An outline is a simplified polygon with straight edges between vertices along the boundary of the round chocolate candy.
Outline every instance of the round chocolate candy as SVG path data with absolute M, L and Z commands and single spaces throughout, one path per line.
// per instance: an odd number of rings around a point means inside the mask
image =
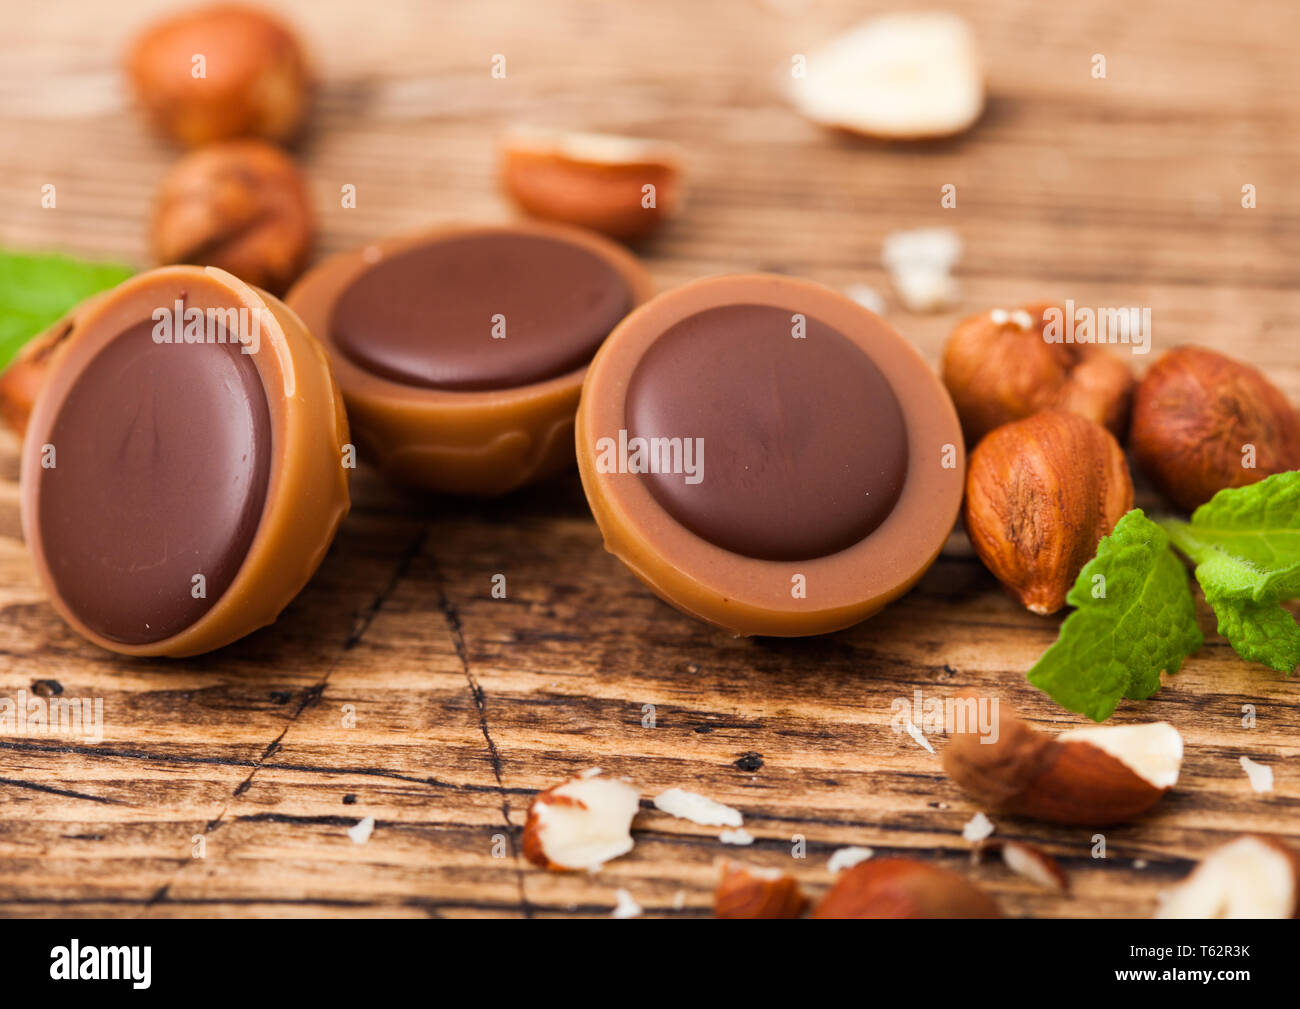
M 587 365 L 605 337 L 630 310 L 648 298 L 652 287 L 645 269 L 624 248 L 591 233 L 559 225 L 532 224 L 443 226 L 417 235 L 387 240 L 332 258 L 303 277 L 286 298 L 330 352 L 362 457 L 399 481 L 439 491 L 484 495 L 502 494 L 571 466 L 573 420 Z
M 794 636 L 829 632 L 865 619 L 910 588 L 933 562 L 953 528 L 962 498 L 965 458 L 958 418 L 946 390 L 916 350 L 881 318 L 828 288 L 789 277 L 754 275 L 703 279 L 656 297 L 624 320 L 605 342 L 588 371 L 577 417 L 576 444 L 583 487 L 608 548 L 661 597 L 689 614 L 741 634 Z
M 54 356 L 28 425 L 22 461 L 23 530 L 37 570 L 57 610 L 76 631 L 105 648 L 132 655 L 192 655 L 222 646 L 274 621 L 319 565 L 348 507 L 348 422 L 325 355 L 296 316 L 275 298 L 216 268 L 164 267 L 132 278 L 79 313 Z

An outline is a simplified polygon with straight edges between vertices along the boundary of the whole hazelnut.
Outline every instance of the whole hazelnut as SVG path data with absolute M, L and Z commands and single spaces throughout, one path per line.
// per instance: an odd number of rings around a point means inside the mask
M 305 181 L 294 161 L 279 149 L 259 141 L 237 139 L 191 152 L 176 163 L 161 184 L 152 225 L 152 244 L 159 262 L 217 266 L 232 273 L 243 280 L 277 295 L 283 293 L 306 265 L 314 237 L 314 220 Z
M 1050 342 L 1044 337 L 1046 311 L 1055 306 L 1045 301 L 1014 310 L 997 309 L 965 319 L 955 327 L 944 349 L 943 379 L 953 399 L 967 439 L 973 443 L 998 426 L 1046 409 L 1061 409 L 1102 424 L 1118 438 L 1125 438 L 1134 379 L 1127 362 L 1094 344 Z
M 1279 472 L 1300 469 L 1300 413 L 1258 369 L 1201 347 L 1185 346 L 1172 349 L 1151 366 L 1136 390 L 1130 448 L 1139 466 L 1171 501 L 1190 512 L 1222 489 L 1247 485 Z
M 303 50 L 292 31 L 277 19 L 255 8 L 224 4 L 197 9 L 157 23 L 137 39 L 127 58 L 127 71 L 139 99 L 158 127 L 180 143 L 195 147 L 218 140 L 249 135 L 282 143 L 296 135 L 304 117 L 310 88 L 309 73 Z
M 1032 612 L 1046 615 L 1060 609 L 1081 569 L 1094 556 L 1098 543 L 1133 506 L 1133 488 L 1127 463 L 1118 442 L 1104 427 L 1083 417 L 1062 411 L 1046 411 L 996 429 L 979 443 L 969 459 L 963 517 L 968 535 L 978 556 L 1010 593 Z

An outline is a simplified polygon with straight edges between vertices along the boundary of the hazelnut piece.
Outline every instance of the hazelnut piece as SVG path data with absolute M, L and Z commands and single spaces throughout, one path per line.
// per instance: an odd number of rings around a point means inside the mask
M 968 22 L 953 14 L 938 12 L 904 12 L 873 17 L 835 38 L 809 56 L 805 75 L 792 77 L 791 97 L 800 111 L 813 121 L 859 135 L 893 141 L 921 140 L 955 135 L 969 128 L 980 117 L 985 101 L 984 77 L 978 45 Z
M 902 857 L 891 857 L 863 862 L 843 872 L 812 914 L 811 918 L 867 918 L 886 919 L 929 918 L 1002 918 L 997 903 L 980 889 L 957 874 L 926 862 Z
M 54 356 L 72 334 L 81 315 L 101 298 L 101 293 L 85 299 L 47 329 L 27 342 L 0 375 L 0 417 L 20 438 L 25 432 L 29 418 Z
M 642 239 L 679 211 L 682 203 L 681 157 L 676 147 L 662 142 L 614 135 L 554 131 L 535 128 L 516 128 L 506 135 L 501 146 L 501 180 L 504 190 L 524 211 L 537 217 L 581 226 L 624 240 Z
M 1244 835 L 1209 852 L 1187 878 L 1163 895 L 1154 917 L 1161 919 L 1294 919 L 1300 917 L 1300 853 L 1277 837 L 1258 835 Z
M 294 137 L 304 117 L 309 89 L 309 74 L 304 53 L 294 34 L 281 21 L 255 8 L 221 3 L 191 11 L 157 23 L 138 38 L 127 57 L 127 72 L 142 104 L 158 126 L 176 141 L 194 147 L 231 137 L 249 136 L 282 142 Z
M 1013 840 L 1002 840 L 996 845 L 1006 866 L 1013 872 L 1057 893 L 1063 894 L 1069 892 L 1069 880 L 1064 870 L 1056 859 L 1038 846 Z
M 1172 349 L 1152 365 L 1137 388 L 1130 447 L 1139 466 L 1171 501 L 1188 511 L 1198 507 L 1222 489 L 1248 485 L 1280 472 L 1300 469 L 1300 413 L 1258 369 L 1205 348 L 1186 346 Z
M 1014 310 L 995 309 L 963 320 L 953 329 L 943 354 L 943 379 L 955 403 L 966 437 L 972 443 L 999 426 L 1051 408 L 1070 411 L 1102 424 L 1121 440 L 1125 436 L 1134 381 L 1129 364 L 1106 349 L 1092 344 L 1049 342 L 1044 336 L 1046 310 L 1057 306 L 1045 301 Z
M 714 917 L 728 919 L 785 919 L 800 918 L 808 903 L 798 884 L 790 875 L 773 870 L 724 862 L 714 898 Z
M 1065 411 L 1046 411 L 1001 427 L 982 440 L 971 455 L 967 475 L 964 521 L 974 549 L 986 566 L 1019 601 L 1034 613 L 1049 614 L 1061 608 L 1080 570 L 1094 555 L 1098 543 L 1133 506 L 1133 486 L 1123 451 L 1105 427 Z
M 21 437 L 25 432 L 30 414 L 45 378 L 51 358 L 73 329 L 72 318 L 66 317 L 45 332 L 29 341 L 0 375 L 0 416 L 11 429 Z
M 635 844 L 629 830 L 639 806 L 639 791 L 625 781 L 603 775 L 599 768 L 593 768 L 547 789 L 536 796 L 530 806 L 522 837 L 523 855 L 534 864 L 553 871 L 585 870 L 595 872 L 606 862 L 629 852 Z
M 237 140 L 214 145 L 189 153 L 172 167 L 160 186 L 152 228 L 152 247 L 161 264 L 183 263 L 216 266 L 274 294 L 282 294 L 306 265 L 314 236 L 314 219 L 305 182 L 293 159 L 278 149 L 261 141 Z
M 1002 708 L 995 740 L 974 731 L 955 732 L 941 755 L 944 768 L 951 779 L 984 808 L 1059 824 L 1101 827 L 1131 821 L 1153 807 L 1177 782 L 1183 757 L 1183 738 L 1170 724 L 1162 722 L 1128 725 L 1085 726 L 1052 735 L 1038 731 L 1007 706 Z

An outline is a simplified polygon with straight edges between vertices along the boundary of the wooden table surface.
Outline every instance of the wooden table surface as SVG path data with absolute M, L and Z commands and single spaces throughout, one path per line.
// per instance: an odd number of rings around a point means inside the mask
M 216 653 L 185 661 L 137 661 L 97 650 L 62 625 L 40 590 L 17 529 L 17 443 L 0 440 L 0 697 L 56 680 L 65 697 L 103 698 L 103 740 L 0 736 L 0 913 L 7 915 L 604 915 L 623 887 L 652 914 L 706 916 L 719 855 L 791 869 L 814 893 L 829 882 L 828 854 L 849 843 L 937 860 L 979 879 L 1014 916 L 1142 916 L 1203 850 L 1246 829 L 1300 836 L 1300 719 L 1294 682 L 1234 657 L 1201 607 L 1207 645 L 1151 701 L 1122 703 L 1115 721 L 1171 720 L 1188 745 L 1180 785 L 1142 822 L 1106 831 L 1106 858 L 1094 858 L 1093 832 L 994 817 L 1000 836 L 1035 840 L 1060 858 L 1074 880 L 1072 897 L 1055 897 L 991 861 L 972 869 L 961 831 L 976 809 L 943 775 L 938 758 L 890 728 L 892 699 L 973 689 L 999 695 L 1045 726 L 1079 723 L 1024 681 L 1024 672 L 1053 639 L 1060 619 L 1030 616 L 1003 595 L 959 531 L 918 588 L 879 617 L 839 634 L 804 640 L 735 640 L 664 605 L 604 551 L 574 473 L 502 501 L 415 500 L 358 471 L 352 511 L 320 572 L 275 625 Z M 353 4 L 334 1 L 282 6 L 307 39 L 323 81 L 310 132 L 298 150 L 313 185 L 325 253 L 442 218 L 500 218 L 510 213 L 493 185 L 494 138 L 516 121 L 672 138 L 689 152 L 688 211 L 643 251 L 661 288 L 707 274 L 765 268 L 885 292 L 891 321 L 934 362 L 954 320 L 970 312 L 1042 298 L 1152 307 L 1156 350 L 1182 342 L 1206 343 L 1257 363 L 1298 400 L 1300 164 L 1300 8 L 1289 2 L 960 2 L 987 54 L 991 96 L 985 118 L 965 138 L 908 148 L 853 141 L 807 125 L 781 97 L 791 59 L 879 4 L 741 0 L 605 3 L 576 0 Z M 162 2 L 28 4 L 0 37 L 0 244 L 148 263 L 144 229 L 153 190 L 176 152 L 141 126 L 118 75 L 121 49 Z M 633 852 L 594 875 L 538 872 L 519 855 L 520 832 L 534 792 L 591 765 L 634 778 L 645 795 Z M 900 308 L 879 266 L 882 236 L 906 226 L 952 226 L 964 239 L 961 306 L 943 315 L 915 316 Z M 648 797 L 681 785 L 742 809 L 753 848 L 726 847 L 710 829 L 656 812 Z M 1244 754 L 1275 768 L 1276 792 L 1254 794 L 1237 761 Z M 354 844 L 346 831 L 365 815 L 377 821 L 368 843 Z M 958 208 L 940 209 L 940 186 L 957 185 Z M 39 206 L 43 184 L 57 185 L 57 210 Z M 357 208 L 342 209 L 338 192 L 355 184 Z M 508 598 L 491 598 L 496 573 L 507 575 Z M 508 58 L 505 80 L 489 76 L 496 53 Z M 1107 57 L 1106 79 L 1091 77 L 1094 53 Z M 1241 207 L 1245 184 L 1256 186 L 1258 208 Z M 1242 726 L 1242 705 L 1256 705 L 1256 727 Z

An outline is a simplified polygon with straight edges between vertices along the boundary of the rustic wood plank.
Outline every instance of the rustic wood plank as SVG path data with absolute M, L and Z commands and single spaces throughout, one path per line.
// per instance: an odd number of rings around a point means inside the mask
M 889 728 L 892 699 L 971 688 L 1000 695 L 1045 726 L 1077 723 L 1023 680 L 1059 623 L 1030 616 L 1002 595 L 959 531 L 919 587 L 880 618 L 838 634 L 806 641 L 739 640 L 695 623 L 661 603 L 604 551 L 574 475 L 492 504 L 412 498 L 359 471 L 352 512 L 319 574 L 277 624 L 211 656 L 169 662 L 122 659 L 91 648 L 60 623 L 37 586 L 17 527 L 17 442 L 0 435 L 0 697 L 53 679 L 68 696 L 104 699 L 103 740 L 0 737 L 0 915 L 604 915 L 623 886 L 652 914 L 706 915 L 720 855 L 789 868 L 793 838 L 805 838 L 808 857 L 791 869 L 814 890 L 830 882 L 825 858 L 846 843 L 933 857 L 983 882 L 1012 914 L 1141 916 L 1203 849 L 1246 828 L 1300 837 L 1300 716 L 1291 682 L 1235 659 L 1202 609 L 1208 645 L 1151 702 L 1122 704 L 1120 720 L 1173 720 L 1189 744 L 1182 782 L 1148 818 L 1106 833 L 1107 859 L 1092 858 L 1092 833 L 998 818 L 999 835 L 1034 840 L 1058 856 L 1074 879 L 1073 897 L 1050 896 L 992 862 L 971 868 L 960 830 L 976 808 L 944 778 L 937 758 Z M 1078 5 L 1057 10 L 1024 0 L 952 4 L 971 18 L 988 54 L 993 101 L 985 118 L 967 138 L 906 149 L 829 135 L 797 118 L 779 94 L 788 59 L 856 18 L 858 4 L 738 1 L 617 5 L 491 0 L 470 8 L 405 0 L 363 25 L 344 3 L 280 4 L 304 30 L 323 76 L 317 114 L 299 152 L 311 179 L 326 253 L 443 217 L 501 217 L 510 213 L 493 185 L 495 135 L 515 120 L 648 133 L 677 141 L 690 153 L 688 213 L 641 250 L 663 288 L 709 273 L 764 268 L 802 274 L 838 287 L 865 281 L 887 296 L 892 320 L 934 361 L 953 321 L 965 312 L 1044 297 L 1152 306 L 1157 347 L 1203 342 L 1257 362 L 1299 400 L 1300 199 L 1291 179 L 1300 153 L 1300 76 L 1293 50 L 1300 9 L 1280 2 Z M 148 262 L 144 228 L 154 187 L 176 153 L 139 124 L 116 73 L 121 47 L 162 3 L 38 5 L 0 40 L 0 243 Z M 517 843 L 531 795 L 566 774 L 594 765 L 634 778 L 645 790 L 635 852 L 593 876 L 543 874 L 522 862 Z M 880 241 L 891 229 L 951 225 L 965 240 L 962 306 L 939 316 L 913 317 L 896 303 L 879 264 Z M 647 798 L 679 784 L 742 808 L 756 845 L 730 849 L 713 832 L 658 813 Z M 1236 761 L 1244 753 L 1275 767 L 1276 792 L 1253 794 Z M 369 841 L 354 845 L 346 830 L 364 815 L 377 819 Z M 958 185 L 958 209 L 940 210 L 939 186 Z M 39 207 L 40 185 L 57 183 L 58 210 Z M 1108 55 L 1107 80 L 1087 74 L 1094 51 Z M 359 187 L 357 210 L 337 205 L 343 183 Z M 505 82 L 486 73 L 496 52 L 509 57 Z M 1242 184 L 1258 186 L 1259 209 L 1240 208 Z M 508 599 L 490 597 L 494 573 L 507 574 Z M 1258 726 L 1242 728 L 1241 705 L 1256 705 Z

